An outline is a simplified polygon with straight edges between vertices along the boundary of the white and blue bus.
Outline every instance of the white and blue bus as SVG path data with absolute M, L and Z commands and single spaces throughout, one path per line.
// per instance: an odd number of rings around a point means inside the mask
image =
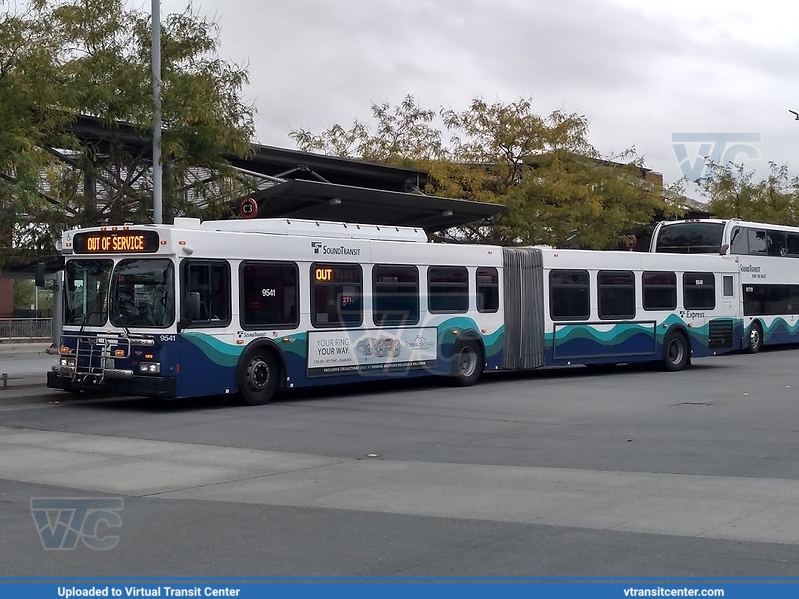
M 799 343 L 799 228 L 744 221 L 737 219 L 693 219 L 682 221 L 665 221 L 658 224 L 654 231 L 650 248 L 651 252 L 727 254 L 738 257 L 740 262 L 744 324 L 748 350 L 755 354 L 765 345 Z
M 737 258 L 717 256 L 690 257 L 632 252 L 606 252 L 430 243 L 422 229 L 279 219 L 212 221 L 178 218 L 173 225 L 129 225 L 65 231 L 61 244 L 65 255 L 63 331 L 58 362 L 48 374 L 48 387 L 72 391 L 103 389 L 125 395 L 177 398 L 238 393 L 250 405 L 267 404 L 278 389 L 320 386 L 379 378 L 443 375 L 460 385 L 474 385 L 485 371 L 528 370 L 553 366 L 657 362 L 670 372 L 684 369 L 693 357 L 725 354 L 741 347 L 740 274 Z

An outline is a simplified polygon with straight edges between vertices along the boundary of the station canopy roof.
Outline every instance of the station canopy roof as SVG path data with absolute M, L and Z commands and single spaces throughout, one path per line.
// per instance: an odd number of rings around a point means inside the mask
M 429 232 L 434 232 L 490 218 L 504 207 L 498 205 L 451 199 L 406 192 L 379 190 L 315 181 L 294 179 L 285 181 L 257 192 L 251 196 L 258 204 L 257 218 L 280 217 L 332 221 L 419 227 Z
M 233 166 L 245 173 L 261 178 L 265 185 L 251 196 L 258 206 L 255 218 L 281 217 L 419 227 L 429 232 L 435 232 L 465 224 L 485 221 L 504 209 L 502 205 L 430 196 L 420 192 L 427 182 L 427 174 L 423 171 L 258 144 L 254 144 L 252 154 L 245 158 L 234 156 L 226 157 Z M 83 141 L 90 141 L 101 151 L 113 139 L 124 144 L 131 150 L 146 151 L 151 145 L 151 138 L 138 132 L 129 124 L 119 123 L 112 129 L 94 117 L 81 116 L 66 129 Z
M 247 216 L 259 218 L 293 218 L 314 220 L 418 227 L 432 233 L 471 223 L 486 222 L 505 208 L 501 205 L 432 196 L 421 193 L 427 182 L 427 174 L 423 171 L 258 144 L 254 144 L 252 154 L 245 158 L 230 156 L 225 158 L 237 169 L 262 180 L 263 185 L 249 197 L 257 204 L 256 212 Z M 63 129 L 85 143 L 89 143 L 100 153 L 108 152 L 112 143 L 122 143 L 128 151 L 142 155 L 151 150 L 152 137 L 142 134 L 128 123 L 116 123 L 112 126 L 94 117 L 81 116 Z M 47 272 L 58 271 L 64 263 L 60 256 L 44 256 L 36 257 L 7 250 L 1 258 L 2 278 L 18 273 L 33 273 L 37 262 L 45 261 Z M 241 198 L 232 203 L 238 209 L 247 198 Z

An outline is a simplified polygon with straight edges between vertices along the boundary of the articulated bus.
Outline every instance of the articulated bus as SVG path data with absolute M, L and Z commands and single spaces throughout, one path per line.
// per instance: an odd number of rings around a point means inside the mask
M 744 324 L 748 350 L 755 354 L 765 345 L 799 343 L 799 228 L 743 221 L 738 219 L 700 219 L 694 220 L 661 222 L 655 228 L 650 248 L 651 252 L 729 254 L 738 257 L 740 262 Z
M 213 221 L 179 218 L 171 225 L 130 225 L 72 230 L 62 236 L 65 267 L 63 330 L 58 361 L 48 375 L 48 387 L 72 391 L 103 389 L 127 395 L 179 398 L 236 393 L 251 406 L 269 402 L 277 390 L 396 377 L 442 375 L 463 386 L 475 384 L 486 371 L 525 370 L 554 366 L 657 362 L 667 371 L 682 371 L 693 357 L 725 354 L 741 348 L 740 275 L 737 258 L 718 256 L 689 257 L 633 252 L 607 252 L 431 243 L 422 229 L 279 219 Z

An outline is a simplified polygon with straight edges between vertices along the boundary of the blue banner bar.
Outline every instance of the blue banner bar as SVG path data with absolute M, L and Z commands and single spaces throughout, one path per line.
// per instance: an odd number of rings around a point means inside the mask
M 443 597 L 456 597 L 460 599 L 480 599 L 499 597 L 518 599 L 543 598 L 560 598 L 622 599 L 626 597 L 702 597 L 745 598 L 782 597 L 794 599 L 799 592 L 797 581 L 788 582 L 784 579 L 768 582 L 764 579 L 741 581 L 702 579 L 684 579 L 679 582 L 641 579 L 602 581 L 588 581 L 584 579 L 451 579 L 434 580 L 427 579 L 399 582 L 395 579 L 349 579 L 333 582 L 328 579 L 309 579 L 302 583 L 294 579 L 196 579 L 189 583 L 185 578 L 176 582 L 131 579 L 97 580 L 88 584 L 83 578 L 80 582 L 55 582 L 51 580 L 21 579 L 0 581 L 0 597 L 17 599 L 77 599 L 87 597 L 159 598 L 188 597 L 237 597 L 243 599 L 271 598 L 301 599 L 312 597 L 358 599 L 407 599 L 411 592 L 414 599 L 439 599 Z

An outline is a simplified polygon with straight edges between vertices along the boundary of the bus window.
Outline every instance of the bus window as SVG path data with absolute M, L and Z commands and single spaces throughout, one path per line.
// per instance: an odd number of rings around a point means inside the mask
M 685 273 L 683 278 L 684 292 L 684 308 L 690 310 L 711 310 L 715 308 L 715 302 L 716 298 L 715 289 L 715 277 L 713 273 Z
M 791 233 L 786 233 L 786 241 L 787 255 L 793 257 L 799 257 L 799 234 Z
M 677 279 L 675 273 L 671 272 L 643 272 L 642 277 L 643 299 L 643 308 L 648 311 L 667 310 L 674 310 L 677 306 Z
M 598 310 L 600 319 L 631 319 L 635 317 L 635 289 L 634 274 L 630 271 L 599 271 L 598 276 L 599 303 Z
M 799 315 L 799 286 L 795 285 L 790 285 L 788 292 L 789 301 L 787 307 L 787 314 Z
M 552 321 L 563 320 L 587 320 L 590 315 L 590 298 L 589 294 L 590 286 L 589 272 L 582 270 L 552 270 L 550 274 L 550 313 Z
M 244 262 L 240 270 L 241 308 L 241 320 L 242 328 L 274 327 L 279 328 L 294 328 L 299 324 L 298 303 L 298 267 L 293 263 L 261 262 Z
M 723 281 L 723 297 L 734 297 L 734 280 L 732 276 L 724 275 L 722 279 Z
M 730 253 L 734 255 L 747 255 L 749 252 L 748 239 L 747 241 L 746 229 L 740 227 L 736 227 L 732 230 L 731 237 Z
M 468 272 L 465 267 L 428 267 L 428 305 L 430 313 L 463 313 L 469 310 L 469 295 Z
M 110 323 L 119 327 L 143 327 L 166 328 L 174 322 L 174 312 L 175 306 L 174 295 L 175 283 L 174 266 L 171 260 L 159 259 L 127 259 L 119 261 L 112 277 L 110 297 Z
M 498 269 L 491 267 L 479 267 L 476 272 L 477 308 L 479 312 L 497 312 L 499 308 L 499 286 Z
M 363 275 L 361 266 L 356 264 L 313 263 L 310 270 L 312 291 L 311 296 L 311 304 L 312 322 L 314 326 L 319 327 L 360 326 L 363 320 L 362 292 L 363 284 Z
M 108 316 L 108 290 L 113 264 L 112 260 L 81 260 L 71 260 L 66 263 L 65 274 L 64 325 L 75 325 L 101 326 L 105 324 Z
M 223 261 L 213 261 L 183 260 L 183 272 L 184 292 L 198 292 L 200 296 L 200 315 L 198 319 L 193 321 L 191 326 L 227 326 L 230 322 L 231 317 L 230 286 L 230 273 L 228 263 Z
M 373 269 L 373 323 L 378 326 L 393 325 L 411 325 L 419 323 L 419 274 L 417 266 L 381 266 L 375 265 Z
M 748 235 L 749 255 L 767 255 L 767 243 L 766 230 L 747 229 Z
M 794 315 L 799 314 L 799 286 L 793 285 L 769 284 L 744 284 L 744 315 L 749 316 L 772 315 Z
M 723 223 L 693 222 L 679 223 L 662 226 L 659 231 L 656 246 L 656 252 L 681 253 L 717 253 L 721 245 L 724 227 Z
M 772 230 L 767 231 L 768 237 L 767 250 L 769 256 L 785 256 L 787 252 L 785 235 L 784 231 Z

